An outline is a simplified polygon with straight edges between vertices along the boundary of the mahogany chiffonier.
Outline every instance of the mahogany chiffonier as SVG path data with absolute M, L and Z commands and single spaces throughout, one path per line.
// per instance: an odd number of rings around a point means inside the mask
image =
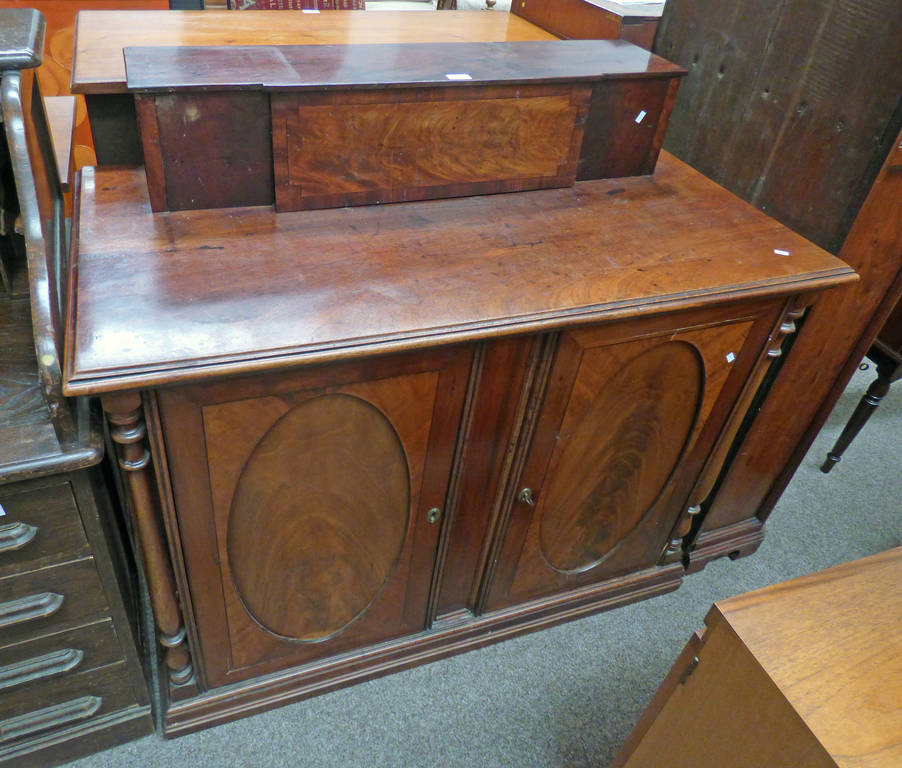
M 271 205 L 153 211 L 151 167 L 84 169 L 77 182 L 67 321 L 65 388 L 69 396 L 100 396 L 125 476 L 169 677 L 163 730 L 172 735 L 676 588 L 684 577 L 685 542 L 773 365 L 778 365 L 806 307 L 819 291 L 854 280 L 853 270 L 663 152 L 652 175 L 584 180 L 561 188 L 381 205 L 279 212 Z M 477 23 L 467 34 L 476 41 L 496 21 L 491 14 L 446 13 L 421 21 L 420 41 Z M 130 98 L 122 65 L 94 95 Z M 311 38 L 351 23 L 337 12 L 312 18 Z M 82 47 L 74 71 L 85 76 L 98 62 Z M 80 40 L 97 39 L 97 30 L 80 22 Z M 528 33 L 528 23 L 512 16 L 509 23 Z
M 57 171 L 47 141 L 47 124 L 32 68 L 40 64 L 44 20 L 31 9 L 0 9 L 3 135 L 0 139 L 0 178 L 4 188 L 3 207 L 21 221 L 22 237 L 9 228 L 0 241 L 8 283 L 0 299 L 0 578 L 0 763 L 20 767 L 56 764 L 152 732 L 153 722 L 144 671 L 135 641 L 136 603 L 133 574 L 100 464 L 105 452 L 99 411 L 61 397 L 61 347 L 59 264 L 64 260 L 63 210 Z

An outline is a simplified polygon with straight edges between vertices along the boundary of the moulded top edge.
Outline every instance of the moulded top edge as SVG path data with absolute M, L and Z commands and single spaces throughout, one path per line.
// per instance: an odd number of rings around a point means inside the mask
M 189 46 L 137 46 L 124 48 L 127 86 L 130 91 L 157 91 L 227 89 L 317 90 L 392 87 L 540 84 L 558 82 L 593 81 L 612 78 L 668 77 L 684 75 L 687 70 L 623 40 L 549 40 L 516 42 L 319 45 Z

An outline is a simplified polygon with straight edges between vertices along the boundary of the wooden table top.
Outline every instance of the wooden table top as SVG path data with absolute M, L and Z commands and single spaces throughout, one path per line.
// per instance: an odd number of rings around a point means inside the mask
M 143 169 L 84 169 L 77 195 L 75 219 L 78 250 L 71 265 L 65 392 L 72 395 L 144 386 L 358 355 L 558 327 L 568 324 L 694 307 L 713 299 L 734 299 L 807 291 L 852 280 L 855 274 L 844 264 L 663 152 L 655 176 L 583 182 L 571 188 L 400 204 L 276 214 L 270 207 L 151 213 Z
M 841 768 L 898 768 L 902 763 L 902 547 L 717 603 L 706 623 L 726 620 L 830 755 Z
M 512 14 L 477 11 L 442 11 L 439 24 L 435 14 L 398 11 L 333 11 L 317 14 L 294 13 L 281 11 L 256 11 L 245 13 L 230 11 L 81 11 L 77 17 L 72 82 L 72 93 L 109 93 L 126 91 L 126 73 L 122 50 L 126 46 L 274 45 L 374 43 L 482 42 L 553 40 L 554 36 L 529 22 Z

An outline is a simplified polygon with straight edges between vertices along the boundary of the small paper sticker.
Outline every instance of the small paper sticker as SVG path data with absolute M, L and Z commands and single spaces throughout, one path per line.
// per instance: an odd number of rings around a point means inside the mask
M 465 73 L 451 73 L 444 75 L 448 80 L 459 81 L 472 80 L 472 75 Z
M 731 352 L 726 355 L 726 362 L 731 363 L 735 361 L 736 357 L 734 353 Z
M 313 14 L 317 14 L 321 12 L 317 9 L 302 9 L 302 13 Z
M 787 256 L 791 255 L 791 252 L 787 250 L 779 249 L 774 249 L 773 252 L 774 254 L 782 256 Z
M 639 124 L 643 121 L 647 114 L 646 110 L 641 110 L 638 114 L 635 119 L 635 123 Z

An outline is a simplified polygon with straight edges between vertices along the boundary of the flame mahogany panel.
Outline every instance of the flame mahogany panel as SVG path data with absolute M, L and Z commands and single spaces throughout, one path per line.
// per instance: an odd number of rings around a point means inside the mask
M 738 387 L 754 363 L 775 316 L 770 308 L 749 306 L 711 314 L 690 313 L 670 319 L 670 326 L 635 322 L 612 328 L 603 326 L 563 332 L 558 344 L 535 429 L 520 476 L 508 500 L 510 517 L 486 607 L 493 609 L 609 578 L 655 562 L 665 547 L 690 490 L 685 481 L 697 473 L 738 392 Z M 523 488 L 531 489 L 535 507 L 525 503 L 518 495 Z
M 325 94 L 272 94 L 276 210 L 284 211 L 413 200 L 571 185 L 575 178 L 590 90 L 586 87 L 523 86 L 513 92 L 495 88 L 473 88 L 458 92 L 445 89 L 420 89 L 416 91 Z
M 159 399 L 173 490 L 201 647 L 199 660 L 207 685 L 216 686 L 425 629 L 429 588 L 440 526 L 427 522 L 427 510 L 444 505 L 472 351 L 469 347 L 453 347 L 426 354 L 315 368 L 306 371 L 162 390 Z

